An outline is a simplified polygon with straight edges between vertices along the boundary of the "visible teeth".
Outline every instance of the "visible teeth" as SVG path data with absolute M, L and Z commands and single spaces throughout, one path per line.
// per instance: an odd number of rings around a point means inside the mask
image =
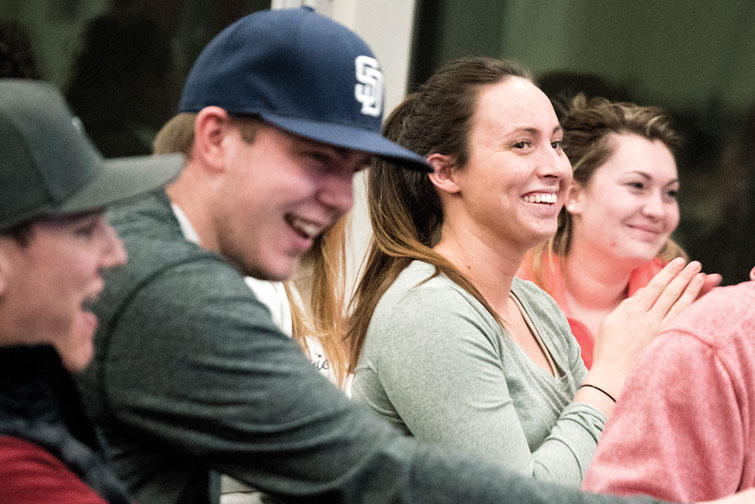
M 555 193 L 539 193 L 539 194 L 524 196 L 522 199 L 527 202 L 534 203 L 546 203 L 551 204 L 556 203 L 557 197 Z
M 298 232 L 303 235 L 307 237 L 314 237 L 318 235 L 321 231 L 321 227 L 316 224 L 302 219 L 295 216 L 289 216 L 287 220 L 292 227 Z

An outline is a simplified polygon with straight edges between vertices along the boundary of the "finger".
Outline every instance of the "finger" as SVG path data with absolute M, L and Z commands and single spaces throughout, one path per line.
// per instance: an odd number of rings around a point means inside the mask
M 719 274 L 705 274 L 703 286 L 700 292 L 699 297 L 703 296 L 719 285 L 722 281 L 722 276 Z
M 660 295 L 669 283 L 680 274 L 684 266 L 685 262 L 683 258 L 675 258 L 666 265 L 661 271 L 656 274 L 644 288 L 638 290 L 632 298 L 634 303 L 637 303 L 639 309 L 646 311 L 652 307 Z
M 675 277 L 668 284 L 658 297 L 655 303 L 649 311 L 659 321 L 663 319 L 669 311 L 685 292 L 694 292 L 695 296 L 692 301 L 696 298 L 702 285 L 702 277 L 693 286 L 689 286 L 691 281 L 696 278 L 701 268 L 701 264 L 697 261 L 692 261 Z M 687 291 L 688 287 L 693 287 L 691 291 Z
M 705 283 L 705 275 L 701 273 L 698 273 L 687 286 L 679 298 L 670 308 L 662 320 L 661 327 L 663 327 L 667 324 L 681 312 L 695 301 L 698 297 Z

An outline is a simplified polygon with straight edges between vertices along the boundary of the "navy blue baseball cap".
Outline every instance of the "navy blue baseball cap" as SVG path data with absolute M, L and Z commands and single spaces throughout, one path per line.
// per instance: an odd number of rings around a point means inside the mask
M 307 8 L 261 11 L 242 18 L 225 29 L 206 46 L 194 64 L 184 86 L 178 112 L 198 112 L 206 106 L 219 106 L 232 115 L 255 115 L 284 130 L 306 138 L 340 147 L 371 153 L 406 167 L 427 172 L 433 171 L 422 157 L 384 138 L 381 134 L 384 93 L 384 80 L 378 61 L 364 41 L 346 27 Z

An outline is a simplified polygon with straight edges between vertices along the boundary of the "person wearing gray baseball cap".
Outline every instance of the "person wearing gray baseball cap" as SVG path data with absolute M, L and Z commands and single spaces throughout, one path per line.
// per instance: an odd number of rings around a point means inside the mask
M 184 159 L 179 155 L 103 160 L 60 95 L 52 86 L 36 81 L 0 79 L 0 255 L 0 486 L 3 503 L 128 503 L 125 487 L 110 469 L 93 429 L 87 420 L 69 372 L 81 371 L 91 359 L 97 318 L 88 308 L 103 288 L 102 272 L 126 262 L 126 250 L 102 214 L 106 207 L 162 186 L 177 175 Z
M 109 442 L 118 472 L 139 502 L 163 504 L 216 504 L 219 499 L 218 473 L 227 474 L 285 502 L 370 503 L 606 503 L 626 501 L 526 480 L 483 461 L 458 457 L 415 442 L 343 395 L 307 361 L 300 347 L 275 326 L 269 313 L 244 282 L 244 275 L 271 280 L 288 279 L 313 240 L 352 207 L 352 176 L 377 155 L 404 166 L 395 169 L 430 170 L 423 158 L 381 138 L 383 80 L 379 62 L 361 39 L 345 27 L 308 9 L 263 11 L 243 18 L 216 35 L 196 61 L 185 85 L 178 115 L 159 132 L 155 150 L 184 152 L 189 160 L 176 182 L 156 193 L 113 211 L 110 216 L 131 258 L 128 264 L 113 272 L 93 311 L 102 319 L 95 338 L 96 357 L 79 382 L 90 413 Z M 632 502 L 653 502 L 639 497 Z

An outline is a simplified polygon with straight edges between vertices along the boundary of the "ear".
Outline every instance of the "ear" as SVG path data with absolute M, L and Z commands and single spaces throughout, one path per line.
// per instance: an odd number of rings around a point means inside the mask
M 201 161 L 201 165 L 211 170 L 220 171 L 224 169 L 225 150 L 223 141 L 231 129 L 231 118 L 224 109 L 214 106 L 209 106 L 202 109 L 197 115 L 194 125 L 194 143 L 192 149 L 192 158 Z
M 565 208 L 568 213 L 572 215 L 577 215 L 581 214 L 583 210 L 584 194 L 584 189 L 577 181 L 572 181 L 566 191 Z
M 6 254 L 7 252 L 4 247 L 5 243 L 0 243 L 0 300 L 5 296 L 8 286 L 8 280 L 10 272 L 10 266 L 8 258 Z
M 434 186 L 441 191 L 451 194 L 459 193 L 460 188 L 456 181 L 455 161 L 451 156 L 435 153 L 430 156 L 425 160 L 433 167 L 434 171 L 428 175 Z

